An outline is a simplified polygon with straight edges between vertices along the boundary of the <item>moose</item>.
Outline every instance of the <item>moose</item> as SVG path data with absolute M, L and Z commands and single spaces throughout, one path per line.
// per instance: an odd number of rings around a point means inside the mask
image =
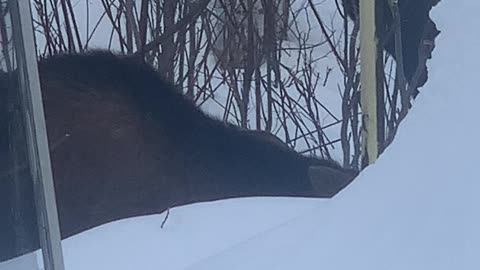
M 155 69 L 134 57 L 119 55 L 106 51 L 95 51 L 84 53 L 52 56 L 39 61 L 39 70 L 62 239 L 102 224 L 123 218 L 160 213 L 172 207 L 198 202 L 250 196 L 280 196 L 330 198 L 350 183 L 358 173 L 354 170 L 346 169 L 331 160 L 300 155 L 275 136 L 255 131 L 247 131 L 215 119 L 202 112 L 173 85 L 165 81 Z M 5 225 L 0 227 L 0 261 L 32 251 L 39 247 L 38 239 L 26 246 L 17 246 L 10 230 L 15 224 L 11 208 L 13 179 L 5 176 L 0 185 L 0 217 Z M 8 124 L 0 122 L 0 161 L 7 160 L 12 151 L 11 143 L 7 142 Z M 32 221 L 25 227 L 36 238 L 36 222 Z M 25 198 L 24 204 L 34 208 L 33 199 Z M 2 121 L 9 121 L 4 116 L 0 116 Z M 7 112 L 5 108 L 0 108 L 0 112 Z M 4 84 L 0 89 L 7 89 Z M 6 107 L 3 101 L 0 106 Z
M 383 15 L 382 23 L 377 30 L 377 36 L 379 40 L 379 45 L 398 62 L 397 55 L 400 55 L 403 59 L 404 75 L 408 83 L 412 83 L 417 87 L 423 86 L 426 82 L 428 78 L 428 71 L 426 65 L 426 61 L 431 58 L 435 43 L 435 39 L 440 33 L 430 16 L 430 10 L 440 2 L 440 0 L 398 0 L 398 8 L 400 25 L 402 52 L 397 54 L 394 36 L 395 28 L 395 20 L 387 0 L 377 1 L 378 9 Z M 347 16 L 354 21 L 358 19 L 359 9 L 359 0 L 342 0 Z M 419 93 L 416 89 L 415 95 Z

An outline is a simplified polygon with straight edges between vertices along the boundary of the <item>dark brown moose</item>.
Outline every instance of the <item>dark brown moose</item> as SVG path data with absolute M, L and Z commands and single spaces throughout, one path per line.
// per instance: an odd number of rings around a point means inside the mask
M 39 62 L 39 67 L 61 230 L 62 238 L 68 237 L 104 223 L 128 217 L 160 213 L 171 207 L 197 202 L 248 196 L 284 196 L 330 198 L 352 181 L 356 173 L 345 169 L 332 161 L 303 156 L 290 149 L 274 136 L 240 129 L 209 117 L 197 108 L 171 85 L 165 82 L 154 69 L 130 57 L 118 56 L 108 52 L 92 52 L 83 54 L 54 56 Z M 11 241 L 0 241 L 0 261 L 35 249 L 38 245 L 38 239 L 33 246 L 16 247 L 7 227 L 3 225 L 0 237 Z M 0 217 L 14 226 L 12 215 L 7 209 L 9 204 L 8 177 L 3 178 Z M 5 127 L 2 131 L 0 160 L 6 160 L 9 151 Z M 36 224 L 29 224 L 30 231 L 34 231 Z
M 378 19 L 377 30 L 377 36 L 379 40 L 379 46 L 383 47 L 388 54 L 398 61 L 398 56 L 402 56 L 402 61 L 405 77 L 408 83 L 415 85 L 415 97 L 418 93 L 417 88 L 421 87 L 428 81 L 428 70 L 426 64 L 427 59 L 431 59 L 435 44 L 436 38 L 440 33 L 435 23 L 430 16 L 430 12 L 441 0 L 398 0 L 399 26 L 396 25 L 394 15 L 390 6 L 389 1 L 377 1 L 377 8 L 381 11 L 376 14 L 381 15 Z M 342 0 L 347 15 L 354 21 L 359 17 L 359 0 Z M 399 27 L 401 40 L 400 44 L 395 44 L 395 32 L 397 27 Z M 397 53 L 395 47 L 401 44 L 402 52 Z

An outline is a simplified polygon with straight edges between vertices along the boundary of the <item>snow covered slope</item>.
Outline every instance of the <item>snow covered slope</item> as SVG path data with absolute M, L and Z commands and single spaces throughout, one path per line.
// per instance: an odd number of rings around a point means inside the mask
M 258 238 L 242 244 L 201 263 L 194 265 L 190 269 L 400 269 L 480 269 L 480 178 L 477 173 L 480 131 L 478 124 L 478 102 L 480 95 L 477 82 L 479 57 L 480 38 L 477 34 L 478 22 L 474 13 L 480 8 L 480 3 L 465 0 L 453 1 L 444 1 L 432 12 L 442 32 L 437 44 L 434 57 L 430 64 L 430 82 L 411 113 L 402 126 L 394 143 L 385 153 L 375 166 L 369 168 L 351 185 L 325 207 Z
M 193 266 L 189 269 L 395 269 L 480 269 L 480 178 L 477 173 L 480 131 L 478 124 L 478 102 L 480 95 L 477 82 L 480 40 L 476 12 L 480 7 L 479 3 L 466 0 L 444 1 L 432 12 L 441 32 L 433 60 L 430 64 L 430 82 L 401 128 L 395 142 L 375 165 L 369 168 L 350 186 L 324 208 L 283 226 L 268 234 L 245 243 Z

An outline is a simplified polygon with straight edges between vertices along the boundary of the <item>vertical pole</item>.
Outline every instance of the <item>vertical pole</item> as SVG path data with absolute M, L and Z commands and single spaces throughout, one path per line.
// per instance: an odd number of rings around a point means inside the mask
M 375 0 L 360 0 L 360 47 L 361 69 L 361 97 L 362 119 L 362 142 L 364 157 L 368 165 L 373 164 L 376 160 L 378 155 L 377 136 L 377 127 L 376 122 L 377 118 L 376 103 L 376 88 L 377 90 L 376 70 L 377 40 L 375 32 Z
M 377 119 L 377 136 L 378 155 L 382 154 L 385 148 L 386 134 L 386 119 L 385 96 L 385 83 L 384 72 L 385 68 L 384 61 L 384 48 L 386 32 L 385 21 L 385 16 L 384 11 L 386 8 L 387 3 L 383 0 L 381 1 L 376 1 L 375 6 L 375 20 L 377 43 L 376 76 L 376 83 L 377 93 L 376 97 Z
M 30 2 L 25 0 L 10 0 L 10 5 L 12 13 L 12 20 L 14 41 L 20 86 L 20 94 L 25 111 L 25 120 L 30 163 L 36 202 L 40 242 L 42 249 L 45 270 L 64 270 L 64 265 L 61 246 L 61 241 L 53 182 L 44 114 L 37 63 L 37 61 Z

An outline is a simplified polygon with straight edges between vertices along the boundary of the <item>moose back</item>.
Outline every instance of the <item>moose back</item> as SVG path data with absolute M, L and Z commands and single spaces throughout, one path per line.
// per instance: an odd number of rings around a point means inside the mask
M 352 181 L 356 173 L 343 168 L 333 161 L 303 156 L 290 149 L 274 136 L 258 132 L 246 131 L 207 116 L 171 85 L 164 81 L 153 68 L 130 57 L 120 56 L 107 52 L 93 52 L 83 54 L 54 56 L 39 62 L 39 69 L 62 238 L 70 236 L 96 226 L 118 219 L 162 212 L 171 207 L 197 202 L 248 196 L 288 196 L 330 198 Z M 33 245 L 23 246 L 16 243 L 7 227 L 16 226 L 11 210 L 13 177 L 6 177 L 0 187 L 2 191 L 0 211 L 2 221 L 6 221 L 0 232 L 0 238 L 11 241 L 0 241 L 0 261 L 38 248 L 38 239 Z M 12 151 L 8 138 L 8 123 L 1 124 L 0 160 L 7 160 Z M 35 222 L 25 225 L 35 238 Z M 34 206 L 33 200 L 26 198 L 25 205 Z M 9 171 L 3 164 L 3 171 Z M 1 121 L 8 121 L 2 116 Z

